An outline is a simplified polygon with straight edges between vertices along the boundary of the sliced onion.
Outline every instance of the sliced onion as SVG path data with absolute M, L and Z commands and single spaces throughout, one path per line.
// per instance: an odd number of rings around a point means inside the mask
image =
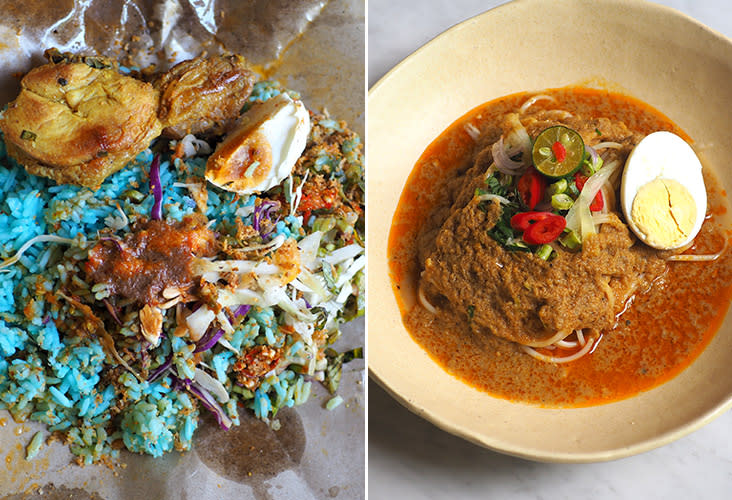
M 311 271 L 315 271 L 319 266 L 319 259 L 317 258 L 317 254 L 323 233 L 320 231 L 316 231 L 306 236 L 299 241 L 298 241 L 297 245 L 300 251 L 300 258 L 302 266 Z
M 252 226 L 256 231 L 261 233 L 260 222 L 266 219 L 269 219 L 271 211 L 274 209 L 279 208 L 279 203 L 271 200 L 266 200 L 254 209 L 253 222 Z
M 195 382 L 192 382 L 185 387 L 200 400 L 204 407 L 213 413 L 220 427 L 226 430 L 230 429 L 233 424 L 231 420 L 226 414 L 223 409 L 208 391 Z
M 119 326 L 122 326 L 122 322 L 119 318 L 115 307 L 105 298 L 106 299 L 102 299 L 102 301 L 105 305 L 108 311 L 112 317 Z
M 322 260 L 332 265 L 336 265 L 349 259 L 357 256 L 364 252 L 364 248 L 358 244 L 354 243 L 355 244 L 348 245 L 333 251 L 333 252 L 326 256 L 322 258 Z
M 506 120 L 512 127 L 506 137 L 506 139 L 509 145 L 509 155 L 513 156 L 519 152 L 522 152 L 522 160 L 527 165 L 530 161 L 532 146 L 531 138 L 520 120 L 518 114 L 512 113 L 507 116 Z
M 200 385 L 203 388 L 209 391 L 216 399 L 222 403 L 225 403 L 229 401 L 230 397 L 223 384 L 203 370 L 196 368 L 195 371 L 194 381 Z
M 194 341 L 202 338 L 205 334 L 216 315 L 206 306 L 202 306 L 187 316 L 185 320 L 192 338 Z
M 522 105 L 519 109 L 519 113 L 525 113 L 529 107 L 538 101 L 543 100 L 549 100 L 553 102 L 555 101 L 555 98 L 551 96 L 543 94 L 539 94 L 534 96 L 530 98 L 525 102 Z
M 492 146 L 492 151 L 493 159 L 497 169 L 504 174 L 513 175 L 517 175 L 522 172 L 525 168 L 523 161 L 515 161 L 510 158 L 507 152 L 504 148 L 503 136 Z
M 592 147 L 586 144 L 585 145 L 585 152 L 590 156 L 591 160 L 591 167 L 593 172 L 597 172 L 600 168 L 602 164 L 602 160 L 596 150 Z
M 565 217 L 567 224 L 567 228 L 575 232 L 580 237 L 580 241 L 583 241 L 585 236 L 596 232 L 589 207 L 595 196 L 602 186 L 621 165 L 619 161 L 612 161 L 605 165 L 593 175 L 588 178 L 578 198 L 572 206 Z
M 357 272 L 364 268 L 366 264 L 366 257 L 367 256 L 363 255 L 357 259 L 348 267 L 346 271 L 341 274 L 336 282 L 336 287 L 339 288 L 348 282 L 355 276 Z
M 160 176 L 160 155 L 156 154 L 154 157 L 150 167 L 150 171 L 149 175 L 150 179 L 150 185 L 154 198 L 154 202 L 151 213 L 151 220 L 162 220 L 162 208 L 163 194 Z
M 234 317 L 245 316 L 247 315 L 251 308 L 251 305 L 240 305 L 233 313 Z
M 472 140 L 477 142 L 480 136 L 480 130 L 475 127 L 472 123 L 467 123 L 464 125 L 464 129 L 468 134 Z
M 617 142 L 609 141 L 605 141 L 607 142 L 602 142 L 595 145 L 594 147 L 596 150 L 608 148 L 615 149 L 619 149 L 623 147 L 623 145 Z
M 107 237 L 103 237 L 99 238 L 99 241 L 112 241 L 115 245 L 118 250 L 118 251 L 123 252 L 124 250 L 123 242 L 118 238 L 109 236 L 105 236 Z
M 509 200 L 499 195 L 488 193 L 476 197 L 479 202 L 484 201 L 497 200 L 499 203 L 504 204 L 509 204 L 510 202 Z

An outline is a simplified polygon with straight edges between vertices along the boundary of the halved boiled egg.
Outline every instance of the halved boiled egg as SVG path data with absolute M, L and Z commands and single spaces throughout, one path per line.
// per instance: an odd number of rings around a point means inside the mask
M 305 147 L 310 129 L 309 113 L 302 102 L 282 93 L 263 102 L 256 104 L 241 116 L 235 129 L 230 132 L 218 146 L 207 162 L 205 176 L 208 181 L 223 189 L 243 194 L 257 193 L 267 191 L 282 182 L 290 173 Z
M 677 249 L 689 244 L 699 232 L 705 217 L 707 198 L 702 172 L 702 165 L 692 148 L 679 136 L 670 132 L 663 131 L 653 133 L 642 139 L 629 156 L 624 169 L 621 187 L 621 202 L 626 219 L 631 229 L 643 242 L 656 249 Z

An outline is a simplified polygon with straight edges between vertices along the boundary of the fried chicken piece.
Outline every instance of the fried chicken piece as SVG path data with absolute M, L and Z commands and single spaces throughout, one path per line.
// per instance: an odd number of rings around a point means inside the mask
M 159 135 L 162 127 L 157 118 L 158 92 L 149 84 L 123 75 L 101 63 L 73 62 L 58 57 L 57 61 L 33 69 L 21 80 L 21 93 L 9 105 L 0 122 L 0 128 L 4 134 L 8 153 L 33 174 L 50 178 L 59 183 L 75 184 L 97 189 L 106 177 L 122 168 L 140 152 L 149 146 L 150 141 Z
M 154 84 L 161 94 L 158 115 L 164 126 L 163 135 L 170 138 L 180 139 L 188 134 L 205 135 L 221 135 L 232 127 L 251 92 L 256 78 L 253 72 L 248 69 L 245 59 L 240 55 L 225 56 L 199 57 L 179 63 L 158 78 Z

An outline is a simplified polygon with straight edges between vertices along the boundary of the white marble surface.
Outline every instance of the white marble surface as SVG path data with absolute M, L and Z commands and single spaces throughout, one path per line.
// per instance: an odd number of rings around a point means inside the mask
M 368 451 L 368 493 L 370 499 L 541 499 L 732 499 L 732 412 L 728 412 L 707 426 L 669 445 L 637 456 L 606 463 L 578 465 L 536 463 L 502 455 L 478 447 L 442 431 L 403 408 L 377 385 L 370 381 L 368 389 L 369 406 Z M 368 0 L 368 86 L 373 85 L 391 68 L 415 50 L 451 26 L 504 2 L 481 0 Z M 659 3 L 673 7 L 732 38 L 732 3 L 728 0 L 666 0 Z

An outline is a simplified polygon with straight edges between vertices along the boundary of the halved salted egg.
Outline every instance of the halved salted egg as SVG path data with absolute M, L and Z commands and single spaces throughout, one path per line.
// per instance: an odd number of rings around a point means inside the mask
M 688 245 L 697 235 L 705 218 L 707 199 L 700 161 L 690 145 L 677 135 L 670 132 L 662 131 L 652 133 L 641 140 L 628 157 L 623 174 L 621 188 L 621 202 L 626 219 L 632 231 L 645 243 L 657 249 L 676 249 Z
M 207 180 L 220 188 L 242 194 L 264 192 L 281 183 L 290 173 L 305 147 L 310 129 L 309 113 L 302 102 L 282 93 L 263 102 L 256 104 L 241 116 L 235 129 L 227 135 L 207 161 L 205 175 Z

